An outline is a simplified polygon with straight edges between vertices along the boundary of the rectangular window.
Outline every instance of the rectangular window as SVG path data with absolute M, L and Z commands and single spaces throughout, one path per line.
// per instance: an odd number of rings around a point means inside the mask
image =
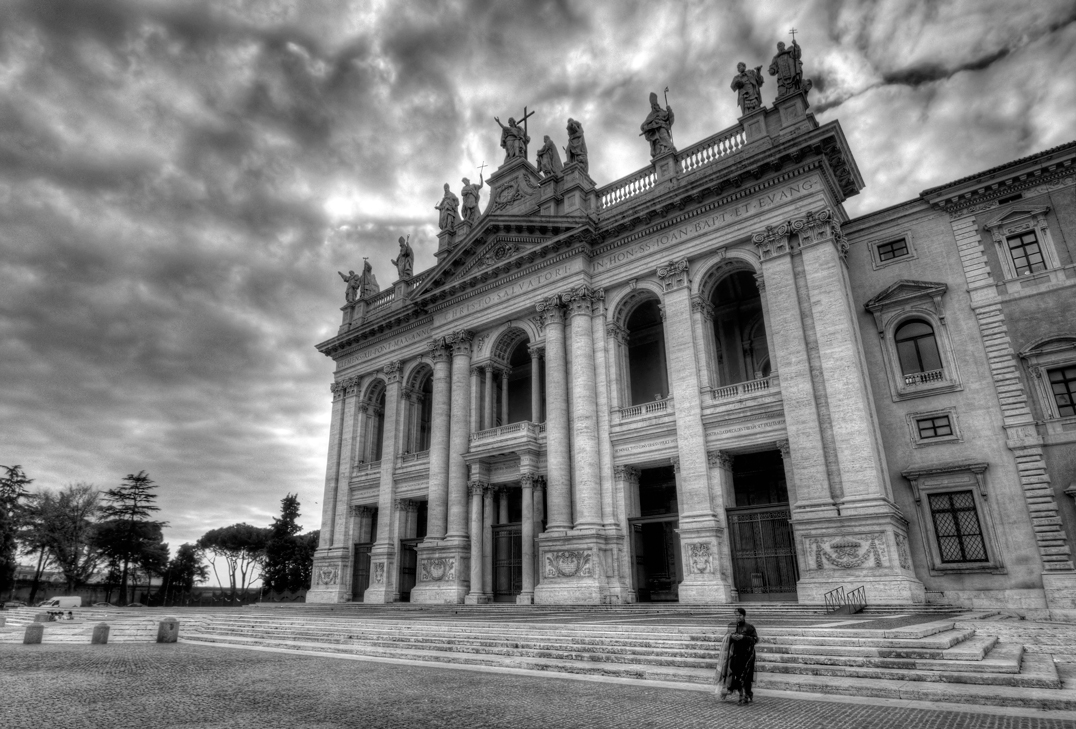
M 1049 382 L 1057 406 L 1059 417 L 1076 416 L 1076 364 L 1060 368 L 1048 370 Z
M 1036 235 L 1034 231 L 1028 231 L 1021 234 L 1009 236 L 1007 242 L 1017 277 L 1046 270 L 1045 260 Z
M 984 562 L 988 560 L 984 539 L 972 491 L 958 491 L 955 492 L 929 494 L 929 505 L 942 562 L 953 563 Z
M 952 425 L 948 415 L 930 417 L 916 420 L 916 424 L 918 431 L 920 440 L 925 440 L 944 437 L 948 437 L 953 435 Z
M 878 245 L 877 248 L 878 261 L 883 262 L 908 255 L 909 251 L 907 245 L 906 240 L 902 238 L 898 240 Z

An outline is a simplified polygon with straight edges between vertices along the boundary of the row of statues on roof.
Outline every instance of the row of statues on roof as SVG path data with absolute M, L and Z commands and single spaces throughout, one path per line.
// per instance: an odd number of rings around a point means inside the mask
M 351 269 L 347 274 L 337 271 L 346 284 L 345 299 L 347 303 L 353 303 L 361 299 L 365 299 L 379 293 L 380 289 L 370 263 L 365 257 L 362 273 L 358 274 Z M 399 245 L 399 253 L 396 259 L 392 259 L 391 263 L 396 266 L 400 280 L 409 280 L 413 277 L 414 255 L 413 250 L 409 243 L 409 237 L 402 236 L 398 239 Z

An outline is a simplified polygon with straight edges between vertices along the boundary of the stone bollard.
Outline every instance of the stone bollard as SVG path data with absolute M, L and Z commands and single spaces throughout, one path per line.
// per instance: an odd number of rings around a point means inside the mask
M 177 642 L 179 631 L 179 621 L 174 618 L 168 618 L 160 621 L 157 638 L 157 643 L 173 643 Z
M 0 616 L 0 628 L 5 627 L 6 621 L 6 617 L 4 616 Z
M 34 623 L 46 623 L 52 621 L 52 616 L 48 613 L 39 613 L 34 616 Z
M 110 626 L 103 622 L 96 625 L 93 629 L 92 633 L 91 644 L 96 645 L 102 645 L 107 644 L 110 630 Z
M 38 622 L 26 625 L 23 643 L 26 644 L 41 644 L 44 630 L 43 624 Z

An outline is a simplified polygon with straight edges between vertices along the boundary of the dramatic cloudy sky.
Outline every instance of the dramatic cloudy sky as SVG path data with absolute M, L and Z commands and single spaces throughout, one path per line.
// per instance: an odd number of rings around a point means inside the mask
M 212 528 L 240 521 L 266 525 L 287 491 L 299 492 L 307 529 L 318 528 L 328 429 L 332 364 L 313 349 L 336 332 L 344 288 L 335 271 L 357 268 L 368 255 L 383 286 L 392 280 L 395 239 L 410 234 L 420 270 L 431 266 L 440 187 L 502 160 L 494 117 L 535 109 L 529 130 L 565 145 L 568 115 L 585 124 L 594 180 L 602 185 L 645 165 L 649 154 L 637 131 L 650 93 L 669 86 L 680 147 L 735 124 L 737 109 L 729 84 L 737 61 L 768 65 L 776 43 L 796 26 L 818 119 L 842 123 L 868 186 L 848 207 L 853 216 L 907 199 L 930 186 L 1076 138 L 1076 5 L 1072 1 L 856 2 L 457 1 L 229 0 L 9 0 L 0 4 L 0 464 L 21 463 L 42 488 L 85 480 L 107 488 L 143 468 L 157 481 L 172 548 Z M 774 87 L 768 76 L 763 98 L 772 102 Z

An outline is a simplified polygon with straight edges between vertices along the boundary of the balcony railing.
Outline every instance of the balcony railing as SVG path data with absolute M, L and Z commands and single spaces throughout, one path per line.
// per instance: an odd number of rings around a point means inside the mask
M 356 463 L 352 470 L 352 476 L 355 477 L 371 472 L 376 472 L 380 470 L 381 464 L 381 460 L 366 462 L 360 462 Z
M 367 311 L 369 312 L 378 309 L 391 303 L 395 297 L 395 287 L 391 287 L 373 296 L 367 302 Z
M 470 442 L 475 442 L 494 439 L 513 435 L 530 433 L 536 436 L 544 426 L 527 421 L 519 422 L 484 430 L 470 434 Z
M 427 459 L 429 456 L 429 449 L 412 453 L 406 453 L 401 456 L 399 460 L 401 464 L 405 464 Z
M 775 389 L 778 383 L 776 374 L 768 377 L 743 382 L 710 390 L 711 399 L 715 401 L 731 400 L 765 393 Z
M 676 153 L 677 169 L 680 174 L 692 173 L 740 151 L 746 143 L 746 136 L 742 126 L 737 125 L 709 137 Z M 657 176 L 652 164 L 604 186 L 597 191 L 601 210 L 607 210 L 642 195 L 655 187 L 657 183 Z
M 908 374 L 904 374 L 904 385 L 911 386 L 944 381 L 944 369 Z
M 653 417 L 674 413 L 673 402 L 672 396 L 664 399 L 642 404 L 620 408 L 613 408 L 614 419 L 620 422 L 643 417 Z

